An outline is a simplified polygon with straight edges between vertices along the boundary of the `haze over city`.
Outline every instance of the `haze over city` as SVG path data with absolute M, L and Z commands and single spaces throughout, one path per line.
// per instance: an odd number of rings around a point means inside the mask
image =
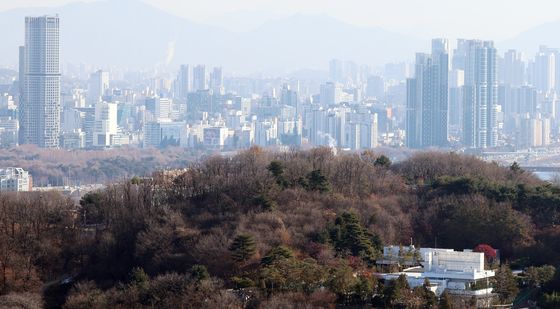
M 555 34 L 560 28 L 555 8 L 560 5 L 553 1 L 535 1 L 528 5 L 522 1 L 470 1 L 466 2 L 437 0 L 425 1 L 289 1 L 243 1 L 239 3 L 227 1 L 182 1 L 103 0 L 97 1 L 6 1 L 0 4 L 0 28 L 5 42 L 21 44 L 22 30 L 6 27 L 26 15 L 57 13 L 64 17 L 63 24 L 75 31 L 63 31 L 63 62 L 87 62 L 98 66 L 123 65 L 145 68 L 165 61 L 169 44 L 175 44 L 176 53 L 173 64 L 188 62 L 210 63 L 227 66 L 234 73 L 283 73 L 303 69 L 322 69 L 321 64 L 331 58 L 346 59 L 372 65 L 382 65 L 386 62 L 413 61 L 414 51 L 429 49 L 428 39 L 435 37 L 458 38 L 494 39 L 498 48 L 505 49 L 514 48 L 527 53 L 535 53 L 539 45 L 560 46 L 560 40 Z M 8 49 L 1 49 L 0 64 L 15 66 L 18 54 Z M 113 54 L 101 53 L 101 46 L 113 46 Z M 254 60 L 250 63 L 242 63 L 245 54 Z M 149 26 L 139 20 L 146 19 L 154 21 Z M 80 39 L 80 33 L 87 33 L 88 40 Z M 230 52 L 224 55 L 217 52 L 227 48 Z M 198 42 L 199 49 L 192 49 L 193 42 Z M 498 17 L 494 12 L 508 11 Z M 384 47 L 380 49 L 379 40 L 384 41 Z M 113 36 L 103 35 L 113 30 Z M 260 41 L 259 47 L 250 43 Z M 115 39 L 127 36 L 126 41 Z M 481 21 L 489 21 L 491 26 Z
M 248 25 L 258 26 L 266 21 L 295 14 L 328 15 L 350 24 L 362 26 L 375 26 L 402 33 L 427 38 L 444 36 L 449 38 L 466 37 L 501 40 L 507 39 L 531 28 L 560 19 L 560 3 L 552 0 L 536 0 L 529 3 L 522 0 L 504 1 L 506 0 L 490 1 L 477 0 L 469 1 L 451 1 L 441 0 L 413 1 L 407 0 L 385 1 L 351 0 L 347 1 L 327 0 L 307 0 L 303 1 L 293 0 L 282 1 L 266 0 L 244 0 L 240 1 L 218 0 L 199 1 L 155 0 L 139 0 L 177 16 L 183 17 L 196 22 L 223 26 L 234 29 L 246 29 Z M 1 1 L 0 11 L 19 8 L 54 7 L 71 3 L 103 1 L 105 0 L 22 0 L 18 1 Z M 492 26 L 488 26 L 483 20 L 493 20 Z M 109 0 L 115 2 L 128 0 Z M 496 11 L 506 13 L 497 15 Z

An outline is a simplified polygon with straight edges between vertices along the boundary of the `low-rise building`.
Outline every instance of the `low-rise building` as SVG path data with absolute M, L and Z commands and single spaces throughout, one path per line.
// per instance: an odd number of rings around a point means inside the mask
M 19 122 L 18 120 L 12 117 L 0 117 L 0 147 L 7 147 L 5 148 L 11 147 L 18 146 L 18 142 Z
M 60 142 L 61 146 L 65 149 L 81 149 L 86 147 L 86 133 L 78 129 L 71 132 L 66 132 L 62 133 L 60 137 L 61 141 Z
M 225 127 L 208 127 L 203 129 L 203 144 L 206 149 L 213 150 L 223 150 L 226 145 L 226 141 L 228 137 L 228 129 Z
M 0 169 L 0 192 L 17 192 L 32 191 L 32 178 L 30 174 L 26 171 L 21 168 L 9 167 L 5 169 Z
M 456 251 L 452 249 L 418 248 L 411 246 L 406 247 L 390 246 L 384 248 L 383 258 L 377 262 L 381 265 L 398 265 L 402 268 L 397 271 L 382 274 L 382 278 L 386 280 L 395 280 L 402 274 L 406 275 L 409 284 L 411 288 L 423 285 L 426 279 L 431 283 L 430 289 L 439 296 L 445 291 L 454 296 L 470 298 L 475 297 L 480 304 L 488 303 L 494 296 L 491 280 L 495 275 L 494 271 L 485 269 L 485 262 L 484 253 L 474 252 L 472 250 Z

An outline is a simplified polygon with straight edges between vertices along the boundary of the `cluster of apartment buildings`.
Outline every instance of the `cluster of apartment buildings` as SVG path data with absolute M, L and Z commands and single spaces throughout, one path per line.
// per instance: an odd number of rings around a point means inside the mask
M 447 39 L 433 39 L 431 54 L 420 53 L 416 55 L 415 71 L 413 77 L 407 80 L 407 96 L 406 145 L 413 148 L 432 147 L 444 147 L 452 143 L 459 144 L 466 148 L 484 149 L 508 146 L 520 149 L 549 146 L 553 141 L 551 137 L 558 135 L 560 120 L 558 93 L 560 86 L 560 51 L 542 45 L 533 59 L 526 60 L 523 54 L 514 50 L 509 50 L 500 56 L 492 41 L 468 40 L 460 39 L 452 53 Z
M 0 146 L 9 147 L 21 144 L 33 144 L 47 148 L 97 148 L 130 145 L 141 147 L 165 147 L 171 145 L 212 150 L 233 150 L 252 146 L 298 145 L 329 146 L 353 150 L 374 148 L 380 146 L 420 148 L 439 147 L 462 149 L 481 149 L 502 147 L 520 149 L 549 146 L 560 136 L 560 112 L 557 95 L 560 84 L 560 51 L 542 46 L 534 58 L 526 60 L 522 54 L 512 49 L 500 56 L 492 41 L 459 40 L 453 51 L 447 39 L 433 39 L 431 53 L 417 53 L 414 66 L 405 63 L 391 64 L 378 68 L 335 59 L 330 61 L 328 77 L 247 77 L 225 76 L 221 67 L 181 65 L 175 73 L 158 69 L 150 73 L 68 66 L 62 84 L 60 29 L 60 18 L 56 16 L 26 17 L 24 45 L 19 48 L 19 74 L 11 84 L 0 85 Z

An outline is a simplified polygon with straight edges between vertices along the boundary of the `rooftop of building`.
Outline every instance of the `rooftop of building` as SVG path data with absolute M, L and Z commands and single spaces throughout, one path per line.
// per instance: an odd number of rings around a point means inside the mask
M 28 172 L 23 169 L 24 168 L 12 167 L 8 167 L 4 169 L 0 169 L 0 177 L 7 177 L 24 176 L 28 175 Z

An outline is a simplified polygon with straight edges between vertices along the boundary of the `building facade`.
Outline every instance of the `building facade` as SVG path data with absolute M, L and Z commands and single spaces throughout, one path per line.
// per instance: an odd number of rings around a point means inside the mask
M 109 88 L 109 72 L 101 70 L 98 70 L 90 76 L 88 88 L 88 100 L 90 105 L 94 105 L 102 101 L 104 96 L 106 95 Z
M 30 174 L 26 171 L 21 168 L 9 167 L 5 169 L 0 169 L 0 192 L 21 192 L 32 191 L 32 178 Z
M 490 303 L 495 296 L 491 282 L 495 275 L 495 271 L 485 269 L 485 258 L 483 253 L 470 250 L 458 251 L 451 249 L 429 248 L 416 248 L 412 246 L 388 246 L 383 249 L 383 259 L 377 261 L 377 265 L 399 265 L 407 267 L 396 272 L 382 273 L 382 279 L 390 281 L 395 280 L 401 275 L 405 275 L 411 288 L 422 286 L 427 278 L 430 283 L 430 290 L 438 296 L 442 295 L 445 291 L 451 295 L 459 298 L 476 299 L 477 304 L 484 306 Z
M 100 102 L 95 105 L 95 121 L 93 135 L 93 147 L 107 147 L 113 145 L 113 138 L 117 133 L 118 129 L 117 122 L 117 104 L 115 103 Z
M 193 68 L 193 90 L 196 91 L 208 90 L 207 84 L 206 67 L 205 65 L 198 65 Z
M 434 146 L 442 147 L 447 145 L 448 141 L 448 120 L 449 98 L 448 89 L 449 67 L 449 52 L 448 41 L 445 39 L 434 39 L 432 42 L 432 54 L 417 53 L 416 60 L 415 77 L 407 80 L 407 118 L 406 122 L 407 142 L 407 146 L 411 148 L 418 148 Z
M 497 52 L 492 41 L 471 40 L 466 42 L 467 48 L 465 66 L 465 81 L 463 97 L 463 144 L 468 148 L 475 148 L 480 149 L 492 147 L 496 147 L 498 140 L 498 125 L 497 116 L 498 94 L 497 63 Z
M 57 148 L 59 144 L 60 122 L 60 80 L 61 76 L 60 65 L 60 29 L 58 16 L 45 16 L 41 17 L 25 17 L 25 45 L 22 52 L 23 58 L 24 80 L 22 101 L 20 105 L 20 144 L 34 144 L 44 148 Z

